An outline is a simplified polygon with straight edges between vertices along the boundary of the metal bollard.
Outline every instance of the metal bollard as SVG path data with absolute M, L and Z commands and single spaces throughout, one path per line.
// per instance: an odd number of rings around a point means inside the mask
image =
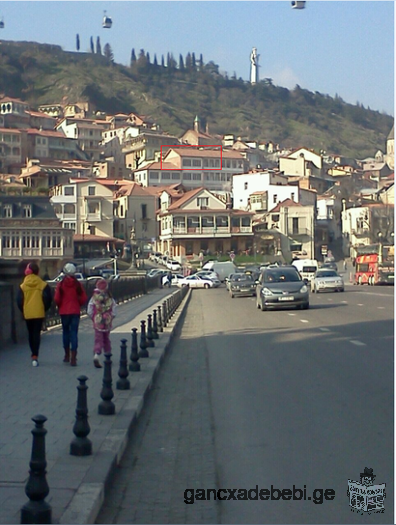
M 157 309 L 154 309 L 153 312 L 153 326 L 152 330 L 153 334 L 153 339 L 159 339 L 158 329 L 157 316 Z
M 103 381 L 103 385 L 102 390 L 100 395 L 102 399 L 98 406 L 98 413 L 101 415 L 111 415 L 115 414 L 115 404 L 111 401 L 114 396 L 112 385 L 112 374 L 111 369 L 112 363 L 111 358 L 112 354 L 104 354 L 105 356 L 104 368 Z
M 119 390 L 130 390 L 130 383 L 127 378 L 129 374 L 127 364 L 127 340 L 122 338 L 121 342 L 120 363 L 118 374 L 119 378 L 116 384 L 116 388 Z
M 131 354 L 130 356 L 131 362 L 129 366 L 129 370 L 133 372 L 138 372 L 141 368 L 139 363 L 138 362 L 139 358 L 138 351 L 137 332 L 137 328 L 132 328 L 132 333 Z
M 42 415 L 37 415 L 32 418 L 36 427 L 32 430 L 33 438 L 29 476 L 28 480 L 25 487 L 25 492 L 30 501 L 25 504 L 21 509 L 21 524 L 52 524 L 52 507 L 44 500 L 49 493 L 49 487 L 46 478 L 46 465 L 47 467 L 45 448 L 45 436 L 48 431 L 44 428 L 44 424 L 48 419 Z
M 162 309 L 163 315 L 163 327 L 165 328 L 167 325 L 168 320 L 167 317 L 167 305 L 165 300 L 163 303 Z
M 158 331 L 162 333 L 163 331 L 162 317 L 162 313 L 161 310 L 162 310 L 161 306 L 158 306 Z
M 147 347 L 151 347 L 149 348 L 155 347 L 155 344 L 153 339 L 152 324 L 152 318 L 151 314 L 148 314 L 147 329 Z
M 76 456 L 87 456 L 92 454 L 92 442 L 87 437 L 90 432 L 90 427 L 88 422 L 87 391 L 88 387 L 86 386 L 87 376 L 82 375 L 77 378 L 79 384 L 77 387 L 78 392 L 76 414 L 76 421 L 73 428 L 73 432 L 76 436 L 70 444 L 70 454 Z
M 138 354 L 140 358 L 147 358 L 149 357 L 149 353 L 147 350 L 147 346 L 146 331 L 145 322 L 143 319 L 141 322 L 141 331 L 140 346 L 140 350 Z

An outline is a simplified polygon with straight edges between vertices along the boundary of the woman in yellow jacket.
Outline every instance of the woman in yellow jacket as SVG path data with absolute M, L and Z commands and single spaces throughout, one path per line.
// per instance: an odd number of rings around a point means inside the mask
M 38 359 L 41 336 L 42 325 L 45 317 L 45 313 L 50 307 L 52 300 L 51 290 L 48 284 L 38 276 L 39 268 L 37 264 L 33 263 L 29 263 L 25 270 L 25 277 L 23 282 L 20 286 L 17 297 L 17 305 L 23 314 L 27 327 L 31 352 L 32 366 L 38 366 Z

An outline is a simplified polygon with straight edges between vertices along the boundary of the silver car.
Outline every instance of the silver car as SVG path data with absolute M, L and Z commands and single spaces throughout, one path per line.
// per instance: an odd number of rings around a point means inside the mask
M 261 274 L 259 278 L 256 290 L 256 307 L 264 311 L 270 308 L 285 308 L 293 306 L 297 308 L 305 309 L 309 309 L 309 290 L 307 285 L 302 279 L 300 275 L 296 269 L 290 267 L 265 269 Z
M 229 293 L 231 298 L 238 296 L 255 296 L 256 292 L 256 284 L 251 275 L 243 274 L 233 274 L 230 279 L 229 284 Z
M 344 292 L 344 282 L 342 277 L 334 270 L 325 268 L 327 269 L 319 269 L 315 274 L 314 278 L 311 282 L 311 290 L 313 293 L 317 293 L 325 291 L 331 291 Z

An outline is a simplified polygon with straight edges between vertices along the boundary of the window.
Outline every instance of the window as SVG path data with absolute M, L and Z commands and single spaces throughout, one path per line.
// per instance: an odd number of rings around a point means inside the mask
M 90 235 L 95 235 L 96 233 L 96 227 L 94 226 L 90 226 L 89 229 L 88 233 L 92 234 Z
M 202 174 L 200 173 L 193 173 L 192 177 L 193 179 L 193 180 L 197 181 L 201 181 Z
M 195 167 L 201 167 L 201 160 L 199 159 L 193 159 L 192 164 Z
M 295 193 L 293 193 L 295 192 L 291 193 L 291 198 L 294 202 L 295 198 Z
M 276 204 L 278 199 L 278 198 L 277 194 L 274 194 L 273 197 L 273 203 Z
M 192 174 L 190 173 L 183 173 L 183 180 L 191 180 L 192 178 Z
M 88 187 L 88 195 L 93 196 L 95 195 L 95 189 L 97 189 L 93 186 L 89 186 L 91 187 Z
M 180 174 L 176 172 L 174 172 L 171 174 L 172 180 L 179 180 L 180 178 Z
M 162 172 L 162 180 L 170 180 L 170 173 L 164 172 Z
M 159 172 L 150 172 L 149 178 L 152 180 L 158 180 L 159 178 Z
M 6 218 L 12 218 L 12 204 L 5 204 L 3 210 L 3 217 Z
M 208 167 L 208 159 L 203 159 L 203 165 L 204 169 L 206 167 Z
M 147 219 L 147 204 L 141 204 L 142 218 L 143 219 Z
M 247 190 L 248 188 L 248 182 L 245 182 L 244 185 L 244 190 Z
M 197 200 L 197 206 L 200 208 L 204 207 L 208 207 L 209 203 L 209 198 L 207 197 L 198 197 Z
M 189 241 L 187 242 L 186 243 L 186 255 L 193 255 L 193 242 Z
M 75 205 L 73 204 L 65 204 L 64 207 L 64 213 L 66 214 L 70 214 L 75 215 Z
M 68 186 L 64 187 L 64 195 L 67 196 L 74 196 L 74 187 L 71 186 L 67 187 Z
M 299 231 L 299 222 L 298 218 L 292 218 L 292 230 L 294 234 L 298 233 Z
M 192 165 L 191 159 L 183 159 L 182 164 L 183 167 L 191 167 Z
M 27 204 L 23 205 L 23 217 L 27 218 L 31 218 L 32 216 L 32 206 L 30 204 Z

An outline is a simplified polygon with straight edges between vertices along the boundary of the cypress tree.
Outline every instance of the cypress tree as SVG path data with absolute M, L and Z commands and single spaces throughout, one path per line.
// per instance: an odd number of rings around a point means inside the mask
M 164 67 L 165 67 L 164 55 L 162 55 L 161 60 L 161 66 Z
M 78 33 L 76 36 L 76 48 L 78 52 L 80 49 L 80 38 Z
M 136 61 L 136 56 L 134 48 L 133 47 L 131 53 L 131 57 L 130 66 L 132 67 L 133 65 Z
M 150 56 L 148 51 L 146 54 L 147 65 L 148 64 L 150 64 Z
M 154 54 L 154 59 L 153 64 L 154 66 L 158 66 L 158 64 L 156 54 Z
M 186 56 L 186 58 L 185 65 L 187 70 L 191 70 L 191 55 L 189 51 Z
M 199 60 L 199 70 L 202 71 L 203 71 L 203 64 L 204 66 L 203 60 L 203 56 L 201 52 Z
M 96 54 L 102 54 L 100 41 L 100 37 L 98 35 L 96 43 Z
M 196 71 L 196 64 L 195 53 L 193 52 L 191 56 L 191 64 L 192 70 Z
M 91 53 L 94 53 L 94 43 L 92 35 L 90 38 L 90 47 Z
M 185 67 L 184 69 L 184 63 L 182 54 L 180 54 L 179 57 L 179 69 L 180 71 L 184 71 Z

